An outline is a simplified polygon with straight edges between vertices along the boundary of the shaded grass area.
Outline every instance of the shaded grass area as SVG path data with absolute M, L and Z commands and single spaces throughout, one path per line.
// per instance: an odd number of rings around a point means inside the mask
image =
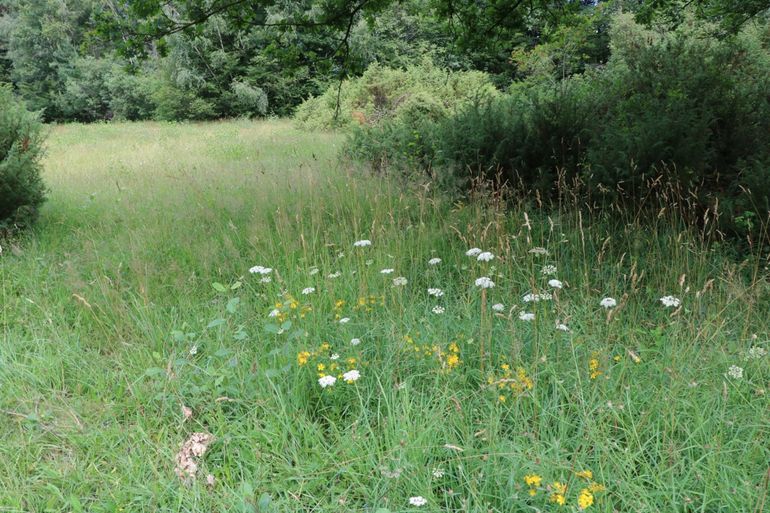
M 3 341 L 0 345 L 0 511 L 346 511 L 410 511 L 409 497 L 427 498 L 423 511 L 576 511 L 579 492 L 595 481 L 607 489 L 595 493 L 591 511 L 754 512 L 767 492 L 770 428 L 767 314 L 770 310 L 766 263 L 755 258 L 735 263 L 666 216 L 640 225 L 598 215 L 555 212 L 550 217 L 523 203 L 507 211 L 488 199 L 454 204 L 427 186 L 414 188 L 352 173 L 336 159 L 339 135 L 297 132 L 287 122 L 275 121 L 177 125 L 149 123 L 54 127 L 50 136 L 45 177 L 52 193 L 36 232 L 3 251 L 0 263 Z M 174 474 L 175 454 L 192 432 L 209 432 L 217 438 L 200 462 L 199 479 L 186 486 Z M 317 375 L 354 369 L 360 370 L 360 380 L 321 389 Z M 485 264 L 465 255 L 472 246 L 493 252 L 496 258 Z M 482 275 L 496 282 L 483 301 L 474 280 Z M 556 481 L 567 485 L 564 507 L 550 501 Z M 681 309 L 665 309 L 658 300 L 669 293 L 683 300 Z M 266 284 L 247 270 L 257 264 L 273 268 Z M 523 295 L 550 291 L 552 300 L 524 304 Z M 534 473 L 543 479 L 533 496 L 523 478 Z M 618 307 L 606 311 L 598 303 L 606 295 L 618 299 Z M 742 379 L 727 377 L 731 365 L 743 368 Z M 559 291 L 546 285 L 555 276 L 565 284 Z M 536 314 L 533 322 L 518 320 L 521 310 Z M 519 367 L 533 385 L 520 387 Z M 442 288 L 444 296 L 429 296 L 427 287 Z M 353 247 L 358 239 L 371 239 L 371 247 Z M 542 274 L 548 264 L 558 268 L 553 277 Z M 459 362 L 448 364 L 455 343 Z M 406 286 L 393 286 L 395 277 L 406 277 Z M 591 469 L 591 481 L 576 475 Z

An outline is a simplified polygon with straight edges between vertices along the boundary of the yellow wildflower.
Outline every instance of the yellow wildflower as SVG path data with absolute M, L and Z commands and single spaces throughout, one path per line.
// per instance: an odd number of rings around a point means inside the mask
M 578 498 L 578 506 L 580 510 L 584 510 L 591 506 L 594 502 L 594 497 L 592 493 L 588 488 L 585 488 L 580 491 Z
M 580 478 L 589 479 L 589 480 L 593 478 L 593 476 L 592 471 L 588 470 L 581 470 L 583 471 L 576 472 L 576 476 Z
M 502 403 L 506 402 L 506 396 L 502 395 L 499 395 L 498 400 Z
M 309 358 L 311 354 L 306 351 L 302 351 L 297 354 L 297 357 L 298 365 L 302 366 L 306 364 L 307 364 Z
M 540 486 L 542 482 L 542 477 L 536 474 L 527 474 L 529 475 L 525 475 L 524 480 L 526 484 L 530 487 L 532 487 L 536 488 Z
M 566 484 L 559 482 L 553 482 L 551 486 L 552 492 L 549 498 L 550 502 L 555 503 L 559 505 L 565 505 L 566 501 L 566 494 L 567 488 Z

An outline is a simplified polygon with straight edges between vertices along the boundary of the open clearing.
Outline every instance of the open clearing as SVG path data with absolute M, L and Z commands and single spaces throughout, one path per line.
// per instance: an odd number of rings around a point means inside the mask
M 34 235 L 4 248 L 0 261 L 1 340 L 0 352 L 0 511 L 125 512 L 192 511 L 439 511 L 496 512 L 575 511 L 582 506 L 601 512 L 759 512 L 767 500 L 770 424 L 768 340 L 770 293 L 760 263 L 732 261 L 664 216 L 642 228 L 593 215 L 543 214 L 525 204 L 504 212 L 489 202 L 452 203 L 428 187 L 403 188 L 390 181 L 353 172 L 337 158 L 341 135 L 298 132 L 285 121 L 207 123 L 71 125 L 52 128 L 45 165 L 50 197 Z M 175 473 L 176 453 L 192 433 L 209 433 L 215 438 L 198 462 L 197 478 L 184 485 Z M 495 255 L 489 262 L 465 254 L 474 246 Z M 682 305 L 666 307 L 659 298 L 674 295 Z M 484 275 L 496 285 L 484 290 L 475 284 Z M 599 303 L 610 296 L 618 305 L 607 309 Z M 319 375 L 337 379 L 324 389 Z M 409 504 L 417 496 L 427 500 L 423 507 Z M 257 264 L 273 271 L 248 273 Z

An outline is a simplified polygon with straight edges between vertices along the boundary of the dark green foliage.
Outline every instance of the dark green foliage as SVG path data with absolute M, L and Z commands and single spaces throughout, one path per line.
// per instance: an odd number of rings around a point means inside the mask
M 0 234 L 29 226 L 37 217 L 39 208 L 45 198 L 45 189 L 40 174 L 40 163 L 42 138 L 41 127 L 38 116 L 27 111 L 22 103 L 15 98 L 7 86 L 0 86 Z
M 695 207 L 693 220 L 718 204 L 724 229 L 743 235 L 747 224 L 732 221 L 745 215 L 765 218 L 770 209 L 770 55 L 766 28 L 750 28 L 733 38 L 721 41 L 708 36 L 711 26 L 689 21 L 673 32 L 659 33 L 642 28 L 626 15 L 619 15 L 614 22 L 611 58 L 607 65 L 563 80 L 543 80 L 538 77 L 514 87 L 505 97 L 474 104 L 443 120 L 424 119 L 407 124 L 394 123 L 358 131 L 350 140 L 348 151 L 354 156 L 372 161 L 379 169 L 384 161 L 402 168 L 417 164 L 440 175 L 452 174 L 452 182 L 466 185 L 479 180 L 501 181 L 556 199 L 560 183 L 585 183 L 590 197 L 604 203 L 640 204 L 658 178 L 688 193 L 688 199 Z

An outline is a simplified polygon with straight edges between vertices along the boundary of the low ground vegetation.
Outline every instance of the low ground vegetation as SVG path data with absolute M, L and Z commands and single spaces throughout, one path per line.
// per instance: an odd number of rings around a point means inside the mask
M 770 364 L 768 262 L 753 254 L 738 260 L 668 211 L 646 222 L 600 210 L 540 209 L 535 201 L 504 210 L 505 198 L 481 192 L 472 201 L 456 202 L 430 185 L 405 189 L 391 178 L 353 173 L 336 159 L 344 138 L 336 133 L 300 132 L 285 122 L 239 122 L 198 125 L 126 124 L 54 127 L 44 165 L 51 194 L 35 232 L 4 243 L 0 261 L 0 431 L 0 507 L 8 511 L 373 511 L 545 511 L 728 512 L 761 510 L 767 494 Z

